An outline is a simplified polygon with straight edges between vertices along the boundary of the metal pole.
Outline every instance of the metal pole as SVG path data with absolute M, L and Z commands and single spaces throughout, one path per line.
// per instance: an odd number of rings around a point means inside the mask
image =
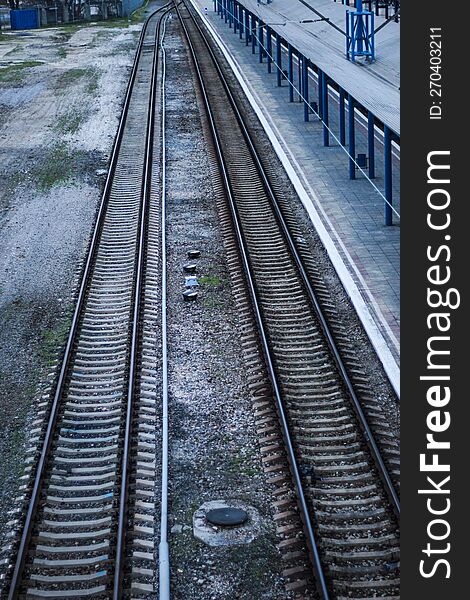
M 259 59 L 259 63 L 263 63 L 263 46 L 262 48 L 264 38 L 263 34 L 263 30 L 262 23 L 260 19 L 258 19 L 258 43 Z
M 323 86 L 324 82 L 323 77 L 323 72 L 318 68 L 317 67 L 318 97 L 318 114 L 320 119 L 323 119 Z
M 241 41 L 243 39 L 244 29 L 244 21 L 243 10 L 241 5 L 238 5 L 238 11 L 239 25 L 238 23 L 239 29 L 239 37 Z
M 340 137 L 340 144 L 344 147 L 346 143 L 345 126 L 345 93 L 343 88 L 340 88 L 339 111 L 339 115 Z
M 370 110 L 368 113 L 368 152 L 369 174 L 369 178 L 374 180 L 375 176 L 375 155 L 374 132 L 374 116 Z
M 293 102 L 294 98 L 294 93 L 293 70 L 293 56 L 292 47 L 290 43 L 288 43 L 288 71 L 289 93 L 289 102 Z
M 304 120 L 305 122 L 309 121 L 309 101 L 308 78 L 308 59 L 304 56 L 302 56 L 302 62 L 303 84 L 304 108 Z
M 298 51 L 297 55 L 298 61 L 298 82 L 299 96 L 298 101 L 301 102 L 302 100 L 303 89 L 302 74 L 302 66 L 301 55 Z
M 251 36 L 252 40 L 252 54 L 255 54 L 256 50 L 256 36 L 257 20 L 255 16 L 251 14 L 251 26 L 252 32 Z
M 277 85 L 280 87 L 282 84 L 282 64 L 281 39 L 280 35 L 276 32 L 276 55 L 277 71 L 276 69 L 277 75 Z
M 270 27 L 269 26 L 266 28 L 267 44 L 266 42 L 267 50 L 267 72 L 270 73 L 272 72 L 272 32 Z
M 244 13 L 245 17 L 245 45 L 248 46 L 250 39 L 251 35 L 250 34 L 250 16 L 249 12 L 245 9 Z
M 355 167 L 355 110 L 354 112 L 355 100 L 349 93 L 348 98 L 348 127 L 349 149 L 349 177 L 352 181 L 356 178 Z
M 385 189 L 385 194 L 386 202 L 384 203 L 385 215 L 385 225 L 390 226 L 393 224 L 393 219 L 391 206 L 392 204 L 392 161 L 391 142 L 392 134 L 390 129 L 384 124 L 384 167 Z
M 323 142 L 324 146 L 329 146 L 329 131 L 328 126 L 329 122 L 328 107 L 328 78 L 326 74 L 322 71 L 321 73 L 323 81 L 322 87 L 323 91 L 323 101 L 322 105 L 323 111 Z

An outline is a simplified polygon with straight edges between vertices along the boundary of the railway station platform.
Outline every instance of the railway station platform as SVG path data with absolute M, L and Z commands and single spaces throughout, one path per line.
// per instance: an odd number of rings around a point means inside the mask
M 240 0 L 230 18 L 211 0 L 190 0 L 206 22 L 210 31 L 229 62 L 269 136 L 321 239 L 395 390 L 399 393 L 400 294 L 399 285 L 400 243 L 400 200 L 399 23 L 375 15 L 375 28 L 382 27 L 377 33 L 375 62 L 347 60 L 345 54 L 345 36 L 331 24 L 344 32 L 346 11 L 354 8 L 332 0 L 273 0 L 269 3 L 252 0 Z M 253 28 L 246 26 L 246 13 L 252 15 Z M 330 21 L 323 20 L 312 11 L 311 6 Z M 326 75 L 329 83 L 322 88 L 322 79 Z M 356 100 L 355 104 L 347 103 L 350 96 Z M 322 98 L 328 109 L 321 109 Z M 305 90 L 311 94 L 306 103 Z M 301 70 L 305 62 L 309 69 Z

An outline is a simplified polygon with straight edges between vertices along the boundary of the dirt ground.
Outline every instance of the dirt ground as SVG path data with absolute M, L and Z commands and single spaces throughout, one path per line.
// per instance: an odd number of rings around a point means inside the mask
M 0 548 L 3 544 L 8 511 L 14 503 L 24 462 L 28 431 L 33 421 L 36 403 L 47 390 L 47 380 L 55 365 L 57 349 L 64 343 L 74 298 L 74 292 L 102 190 L 108 160 L 117 126 L 125 90 L 142 23 L 137 19 L 133 22 L 114 22 L 0 34 L 0 378 Z

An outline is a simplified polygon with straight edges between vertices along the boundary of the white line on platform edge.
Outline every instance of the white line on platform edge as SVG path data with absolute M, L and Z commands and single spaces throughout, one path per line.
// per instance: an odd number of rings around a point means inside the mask
M 251 85 L 244 77 L 241 67 L 233 56 L 225 43 L 196 3 L 196 0 L 190 0 L 191 4 L 205 22 L 208 29 L 232 69 L 246 96 L 258 117 L 270 140 L 310 218 L 354 307 L 395 391 L 400 399 L 400 369 L 359 290 L 336 247 L 319 214 L 319 211 L 335 236 L 350 265 L 374 308 L 393 345 L 399 350 L 399 343 L 389 326 L 361 274 L 354 263 L 347 250 L 324 211 L 316 194 L 310 185 L 284 139 L 269 115 L 268 111 Z M 298 173 L 302 176 L 304 184 L 300 180 Z M 263 113 L 263 108 L 268 118 Z M 310 190 L 307 194 L 306 187 Z

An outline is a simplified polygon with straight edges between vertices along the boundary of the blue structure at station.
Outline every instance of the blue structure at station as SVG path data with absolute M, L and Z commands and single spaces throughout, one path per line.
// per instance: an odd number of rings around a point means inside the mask
M 384 223 L 389 226 L 393 224 L 392 163 L 392 142 L 400 143 L 399 135 L 358 102 L 352 95 L 300 51 L 282 37 L 281 33 L 275 29 L 276 23 L 266 24 L 237 0 L 213 0 L 214 10 L 241 39 L 245 38 L 246 47 L 251 45 L 253 55 L 258 51 L 259 63 L 263 63 L 265 58 L 269 74 L 276 68 L 277 84 L 280 88 L 284 79 L 288 81 L 289 102 L 294 102 L 296 95 L 303 104 L 304 121 L 308 122 L 312 113 L 323 125 L 323 145 L 329 146 L 331 137 L 335 138 L 348 155 L 349 178 L 354 181 L 358 170 L 371 180 L 375 179 L 376 161 L 374 146 L 375 126 L 383 130 L 384 144 L 383 156 L 384 166 Z M 356 0 L 357 11 L 348 11 L 346 38 L 347 58 L 354 61 L 358 56 L 374 60 L 375 56 L 374 29 L 374 15 L 372 11 L 363 11 L 362 0 Z M 356 154 L 355 111 L 359 111 L 367 117 L 368 155 Z M 331 129 L 329 123 L 329 93 L 332 88 L 339 94 L 339 138 Z M 317 98 L 312 98 L 309 91 L 309 78 L 313 75 L 317 82 Z M 295 84 L 295 63 L 297 63 L 299 86 Z M 287 69 L 283 68 L 282 57 L 287 52 Z M 348 113 L 346 144 L 346 109 Z
M 374 12 L 363 10 L 362 0 L 356 0 L 356 11 L 347 11 L 346 28 L 346 57 L 354 62 L 357 57 L 364 57 L 370 59 L 371 61 L 375 60 Z

